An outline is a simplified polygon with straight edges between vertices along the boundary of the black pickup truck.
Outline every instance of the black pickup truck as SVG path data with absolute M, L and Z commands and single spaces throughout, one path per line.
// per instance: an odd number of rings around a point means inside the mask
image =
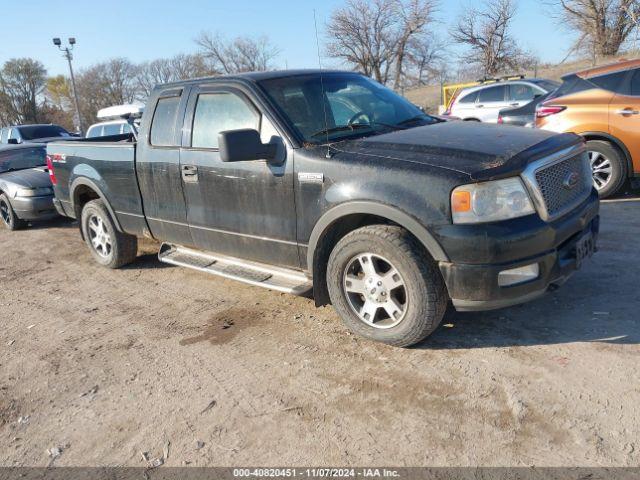
M 247 74 L 179 82 L 156 87 L 147 103 L 138 137 L 122 136 L 48 144 L 48 157 L 59 213 L 80 220 L 81 232 L 96 261 L 114 269 L 135 260 L 138 235 L 160 240 L 159 260 L 277 290 L 301 295 L 312 290 L 317 305 L 332 304 L 350 329 L 364 337 L 404 347 L 422 340 L 438 326 L 450 301 L 457 310 L 494 309 L 525 302 L 564 282 L 595 249 L 599 220 L 598 196 L 592 186 L 588 160 L 581 138 L 572 134 L 554 135 L 543 131 L 435 119 L 378 83 L 356 73 L 321 71 L 291 71 Z

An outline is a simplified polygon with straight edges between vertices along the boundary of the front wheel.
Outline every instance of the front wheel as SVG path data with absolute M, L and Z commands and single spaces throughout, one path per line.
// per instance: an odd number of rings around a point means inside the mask
M 400 227 L 385 225 L 374 225 L 358 229 L 348 234 L 337 243 L 329 258 L 327 273 L 327 286 L 332 303 L 348 328 L 361 336 L 391 345 L 405 347 L 420 342 L 436 329 L 443 317 L 448 300 L 442 277 L 435 264 L 408 232 Z
M 6 194 L 2 194 L 0 197 L 0 216 L 3 224 L 8 230 L 13 231 L 17 230 L 25 225 L 24 221 L 20 220 L 16 215 Z
M 84 238 L 94 258 L 100 265 L 114 269 L 119 268 L 130 263 L 135 259 L 137 252 L 137 238 L 133 236 L 118 231 L 110 214 L 102 200 L 94 200 L 89 202 L 83 207 L 81 218 L 81 226 Z
M 591 166 L 594 186 L 598 192 L 600 198 L 605 198 L 617 192 L 622 186 L 626 179 L 626 164 L 621 152 L 615 146 L 608 142 L 597 140 L 591 140 L 586 142 L 586 146 L 588 153 Z

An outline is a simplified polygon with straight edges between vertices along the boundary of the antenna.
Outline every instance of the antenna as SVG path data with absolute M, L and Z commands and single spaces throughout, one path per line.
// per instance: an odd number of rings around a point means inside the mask
M 328 122 L 327 117 L 327 108 L 325 99 L 325 95 L 323 79 L 321 57 L 319 39 L 316 14 L 315 8 L 313 11 L 316 40 L 318 60 L 320 72 L 319 76 L 320 76 L 322 102 L 323 106 L 324 120 L 326 136 L 327 147 L 326 158 L 331 158 L 331 154 L 329 142 Z

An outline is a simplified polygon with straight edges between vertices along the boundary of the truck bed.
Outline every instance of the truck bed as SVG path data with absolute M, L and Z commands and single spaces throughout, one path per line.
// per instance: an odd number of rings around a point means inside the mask
M 76 219 L 80 213 L 75 209 L 83 189 L 74 189 L 79 182 L 91 188 L 93 183 L 104 196 L 109 199 L 110 208 L 122 230 L 136 234 L 143 234 L 146 224 L 136 174 L 136 144 L 131 135 L 119 135 L 115 136 L 86 139 L 70 142 L 53 142 L 48 144 L 47 153 L 51 158 L 57 183 L 56 197 L 65 215 Z M 71 198 L 70 192 L 76 190 L 75 198 Z

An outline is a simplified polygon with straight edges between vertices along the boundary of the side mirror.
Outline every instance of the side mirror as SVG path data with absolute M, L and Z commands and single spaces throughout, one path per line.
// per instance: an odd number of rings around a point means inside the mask
M 262 144 L 259 132 L 253 129 L 241 129 L 219 132 L 219 151 L 221 160 L 224 162 L 247 161 L 252 160 L 274 160 L 277 152 L 277 146 L 273 144 Z
M 8 139 L 7 143 L 10 144 L 14 145 L 19 144 L 19 143 L 18 139 L 14 138 L 9 138 L 11 139 Z

